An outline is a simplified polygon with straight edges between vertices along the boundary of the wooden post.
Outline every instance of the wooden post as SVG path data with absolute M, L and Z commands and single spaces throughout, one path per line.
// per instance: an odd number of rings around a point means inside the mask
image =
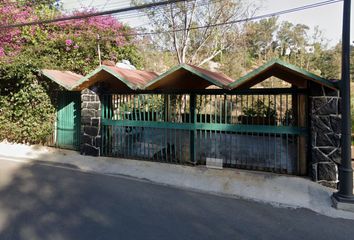
M 299 135 L 298 140 L 298 174 L 301 175 L 306 175 L 307 173 L 307 156 L 306 145 L 307 141 L 305 136 L 301 135 Z M 296 116 L 298 127 L 302 127 L 305 128 L 307 127 L 307 121 L 306 117 L 307 115 L 307 111 L 306 107 L 307 105 L 307 100 L 306 95 L 301 94 L 296 96 L 298 97 L 294 100 L 297 101 L 297 112 L 294 112 L 298 115 Z
M 190 131 L 190 159 L 192 163 L 196 164 L 196 159 L 195 142 L 195 131 L 194 129 Z M 196 116 L 195 112 L 196 108 L 196 94 L 192 93 L 191 95 L 190 93 L 190 115 L 191 123 L 193 123 L 193 125 L 196 121 Z
M 169 105 L 170 107 L 169 95 L 165 94 L 164 95 L 164 120 L 165 122 L 169 122 L 170 121 L 169 116 Z

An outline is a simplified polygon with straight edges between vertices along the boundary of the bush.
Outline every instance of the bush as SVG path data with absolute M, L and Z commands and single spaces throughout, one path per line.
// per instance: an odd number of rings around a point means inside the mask
M 24 64 L 22 56 L 17 58 L 10 64 L 0 63 L 0 71 L 1 77 L 0 86 L 0 140 L 7 140 L 12 142 L 35 143 L 43 143 L 52 132 L 55 115 L 55 108 L 50 95 L 50 91 L 54 92 L 53 90 L 49 90 L 50 84 L 39 81 L 36 75 L 36 71 L 39 66 L 32 62 Z

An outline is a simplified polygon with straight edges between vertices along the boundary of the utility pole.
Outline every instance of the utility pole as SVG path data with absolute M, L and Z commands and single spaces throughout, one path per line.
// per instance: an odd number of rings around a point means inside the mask
M 353 171 L 351 163 L 351 125 L 350 92 L 350 26 L 351 4 L 351 0 L 344 0 L 343 10 L 342 41 L 342 66 L 340 86 L 342 116 L 341 129 L 341 163 L 339 166 L 339 191 L 333 194 L 332 199 L 335 207 L 339 209 L 354 211 L 353 181 Z

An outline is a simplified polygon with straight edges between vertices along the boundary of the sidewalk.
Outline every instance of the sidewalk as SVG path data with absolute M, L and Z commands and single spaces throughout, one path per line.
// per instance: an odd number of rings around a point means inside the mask
M 182 188 L 186 188 L 197 191 L 207 192 L 220 195 L 226 195 L 238 198 L 242 198 L 269 203 L 273 205 L 285 207 L 304 208 L 310 209 L 318 213 L 333 217 L 354 219 L 354 213 L 337 210 L 331 207 L 331 201 L 330 197 L 334 190 L 320 185 L 305 178 L 261 172 L 232 169 L 215 170 L 204 167 L 192 167 L 160 163 L 113 158 L 83 156 L 76 152 L 72 151 L 40 146 L 32 146 L 17 144 L 0 143 L 0 159 L 5 160 L 19 161 L 25 164 L 36 163 L 95 173 L 124 176 L 131 177 L 146 181 Z

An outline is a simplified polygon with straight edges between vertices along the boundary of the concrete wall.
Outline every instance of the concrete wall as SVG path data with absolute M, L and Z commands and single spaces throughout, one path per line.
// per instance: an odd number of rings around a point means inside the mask
M 310 97 L 310 113 L 311 121 L 310 125 L 311 139 L 311 156 L 310 173 L 314 181 L 315 181 L 327 186 L 336 188 L 338 181 L 338 169 L 337 165 L 340 164 L 341 158 L 341 128 L 340 124 L 341 120 L 339 91 L 332 91 L 318 87 L 318 91 Z
M 81 140 L 80 153 L 84 155 L 97 156 L 101 155 L 100 151 L 101 141 L 100 129 L 101 111 L 101 104 L 99 96 L 94 90 L 86 89 L 81 92 Z

